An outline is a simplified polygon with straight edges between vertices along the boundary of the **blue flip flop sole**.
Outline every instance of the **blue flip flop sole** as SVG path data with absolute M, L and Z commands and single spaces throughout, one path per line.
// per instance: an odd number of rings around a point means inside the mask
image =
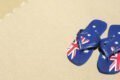
M 93 20 L 82 32 L 78 32 L 76 39 L 76 40 L 73 41 L 73 42 L 68 49 L 67 54 L 68 59 L 74 64 L 79 66 L 82 65 L 87 62 L 91 55 L 92 55 L 94 48 L 88 48 L 92 46 L 92 47 L 96 47 L 98 44 L 100 40 L 101 39 L 99 39 L 102 34 L 106 29 L 107 24 L 103 21 L 99 20 Z
M 120 52 L 119 52 L 116 54 L 111 56 L 111 57 L 108 58 L 102 54 L 105 54 L 102 52 L 100 52 L 100 56 L 99 56 L 97 65 L 99 72 L 103 73 L 104 74 L 115 74 L 119 72 L 120 72 Z M 120 36 L 120 25 L 112 25 L 109 30 L 108 37 L 112 37 L 115 38 L 119 36 Z M 112 45 L 118 44 L 118 45 L 120 44 L 116 41 L 118 40 L 116 40 L 115 44 Z M 118 38 L 119 39 L 120 41 L 120 38 Z M 110 45 L 109 43 L 108 45 Z M 112 50 L 112 47 L 111 48 Z

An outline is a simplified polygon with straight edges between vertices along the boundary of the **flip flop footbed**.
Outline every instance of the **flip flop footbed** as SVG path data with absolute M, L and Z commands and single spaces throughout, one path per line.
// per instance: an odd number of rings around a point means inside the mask
M 75 39 L 71 45 L 69 47 L 67 52 L 67 56 L 70 61 L 76 65 L 81 65 L 88 61 L 88 60 L 92 54 L 93 51 L 95 47 L 97 47 L 99 43 L 101 34 L 105 31 L 106 27 L 107 24 L 104 22 L 100 20 L 94 20 L 86 27 L 87 28 L 83 30 L 78 32 L 77 35 L 76 39 Z M 99 29 L 102 28 L 101 30 Z

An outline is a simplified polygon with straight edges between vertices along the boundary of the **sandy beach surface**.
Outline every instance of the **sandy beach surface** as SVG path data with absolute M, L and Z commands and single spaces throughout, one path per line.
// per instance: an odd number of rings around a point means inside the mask
M 75 38 L 76 34 L 79 30 L 80 29 L 85 28 L 89 23 L 91 21 L 94 19 L 99 19 L 107 22 L 108 24 L 107 30 L 105 32 L 102 36 L 102 38 L 103 38 L 107 37 L 109 26 L 113 24 L 120 24 L 120 0 L 66 0 L 0 0 L 0 80 L 120 80 L 120 75 L 119 73 L 115 75 L 106 75 L 98 72 L 97 67 L 97 62 L 99 54 L 98 50 L 95 50 L 91 57 L 87 63 L 81 66 L 76 66 L 69 62 L 69 61 L 66 56 L 66 52 L 69 45 L 73 40 Z

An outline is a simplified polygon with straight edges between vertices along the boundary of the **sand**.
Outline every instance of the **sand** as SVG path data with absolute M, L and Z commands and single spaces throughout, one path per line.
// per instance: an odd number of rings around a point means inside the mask
M 99 54 L 98 50 L 95 50 L 92 56 L 87 63 L 81 66 L 76 66 L 69 62 L 66 56 L 66 51 L 69 45 L 73 40 L 75 38 L 76 34 L 79 29 L 85 28 L 89 23 L 91 20 L 96 19 L 100 19 L 105 21 L 108 23 L 108 27 L 102 38 L 107 37 L 108 30 L 110 25 L 113 24 L 120 24 L 120 0 L 99 0 L 101 1 L 95 0 L 29 0 L 22 6 L 20 6 L 23 1 L 24 3 L 24 0 L 0 0 L 0 20 L 1 18 L 0 25 L 0 80 L 119 80 L 120 78 L 120 74 L 112 75 L 107 75 L 99 73 L 96 66 Z

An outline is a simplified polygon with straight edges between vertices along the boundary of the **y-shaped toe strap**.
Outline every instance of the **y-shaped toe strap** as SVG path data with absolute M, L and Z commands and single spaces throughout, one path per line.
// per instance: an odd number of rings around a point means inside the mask
M 83 30 L 79 32 L 78 31 L 77 38 L 77 39 L 80 50 L 91 49 L 92 48 L 96 48 L 98 45 L 100 41 L 100 36 L 96 33 L 97 34 L 90 32 L 88 32 Z
M 120 37 L 116 37 L 114 38 L 113 36 L 112 38 L 108 38 L 104 39 L 100 42 L 100 51 L 101 49 L 104 54 L 102 54 L 109 58 L 110 57 L 115 54 L 117 54 L 120 50 Z

